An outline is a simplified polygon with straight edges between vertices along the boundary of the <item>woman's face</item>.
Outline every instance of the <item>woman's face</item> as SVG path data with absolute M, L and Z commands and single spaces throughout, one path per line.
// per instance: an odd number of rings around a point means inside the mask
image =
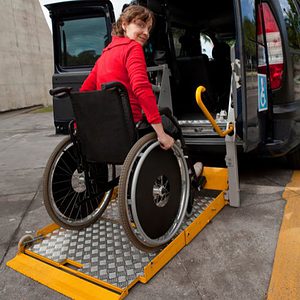
M 143 46 L 147 41 L 149 38 L 149 33 L 151 29 L 152 25 L 152 20 L 151 20 L 146 23 L 140 19 L 136 19 L 129 23 L 125 23 L 125 21 L 122 25 L 122 27 L 125 33 L 125 36 L 129 38 L 130 39 L 134 40 L 139 43 Z

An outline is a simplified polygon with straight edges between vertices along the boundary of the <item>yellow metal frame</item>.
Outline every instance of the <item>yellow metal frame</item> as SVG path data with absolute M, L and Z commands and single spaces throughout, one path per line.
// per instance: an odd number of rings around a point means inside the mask
M 214 129 L 219 135 L 220 137 L 224 137 L 228 134 L 234 131 L 234 125 L 231 123 L 229 123 L 228 129 L 227 129 L 224 131 L 222 131 L 202 101 L 201 94 L 206 91 L 205 87 L 204 86 L 200 86 L 196 89 L 196 93 L 195 95 L 198 106 L 200 107 L 203 112 L 205 116 L 210 122 L 212 125 Z
M 227 177 L 227 169 L 205 167 L 203 173 L 207 180 L 205 189 L 220 190 L 220 193 L 200 215 L 152 260 L 144 269 L 144 276 L 139 276 L 128 286 L 124 289 L 114 286 L 106 282 L 72 269 L 68 265 L 74 266 L 78 268 L 83 267 L 80 263 L 67 259 L 61 263 L 56 262 L 46 258 L 27 249 L 23 252 L 19 251 L 15 257 L 6 264 L 13 269 L 73 299 L 105 299 L 109 300 L 122 299 L 128 294 L 130 288 L 138 282 L 146 283 L 161 269 L 183 248 L 190 243 L 195 236 L 216 216 L 227 203 L 224 196 L 225 192 L 228 188 Z M 37 232 L 37 236 L 44 236 L 60 227 L 55 224 L 51 224 Z

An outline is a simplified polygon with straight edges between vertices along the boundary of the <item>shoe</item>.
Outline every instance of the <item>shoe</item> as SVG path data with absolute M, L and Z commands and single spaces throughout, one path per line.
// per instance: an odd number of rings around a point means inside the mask
M 203 169 L 203 165 L 202 162 L 199 162 L 195 163 L 193 167 L 194 167 L 196 178 L 199 178 L 202 173 Z

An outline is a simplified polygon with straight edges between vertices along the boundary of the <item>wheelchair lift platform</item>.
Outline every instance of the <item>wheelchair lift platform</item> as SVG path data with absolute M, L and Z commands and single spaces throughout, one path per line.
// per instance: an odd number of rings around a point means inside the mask
M 117 200 L 113 199 L 100 219 L 94 224 L 83 230 L 77 231 L 64 229 L 55 224 L 51 224 L 38 231 L 33 239 L 28 240 L 24 239 L 15 258 L 6 263 L 9 267 L 73 299 L 122 299 L 128 295 L 129 290 L 138 282 L 146 283 L 183 248 L 190 243 L 197 234 L 215 217 L 228 202 L 227 197 L 228 183 L 228 170 L 224 168 L 215 168 L 205 167 L 203 173 L 207 181 L 203 189 L 196 195 L 192 215 L 185 218 L 179 232 L 172 241 L 158 253 L 146 253 L 135 248 L 128 239 L 119 221 Z

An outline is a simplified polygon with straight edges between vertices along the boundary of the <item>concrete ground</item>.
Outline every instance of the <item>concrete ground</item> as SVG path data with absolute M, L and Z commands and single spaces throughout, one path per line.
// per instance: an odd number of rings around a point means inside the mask
M 268 290 L 278 235 L 286 202 L 282 198 L 282 193 L 292 174 L 282 158 L 270 161 L 247 158 L 240 161 L 241 196 L 242 204 L 240 208 L 225 207 L 209 225 L 147 284 L 138 284 L 129 292 L 128 299 L 264 299 Z M 20 111 L 0 114 L 0 229 L 0 299 L 66 299 L 62 295 L 14 271 L 6 266 L 6 262 L 14 257 L 17 251 L 17 244 L 21 236 L 27 233 L 32 233 L 51 222 L 43 205 L 41 181 L 44 168 L 47 160 L 54 147 L 63 137 L 54 135 L 51 113 L 39 113 L 31 111 Z

